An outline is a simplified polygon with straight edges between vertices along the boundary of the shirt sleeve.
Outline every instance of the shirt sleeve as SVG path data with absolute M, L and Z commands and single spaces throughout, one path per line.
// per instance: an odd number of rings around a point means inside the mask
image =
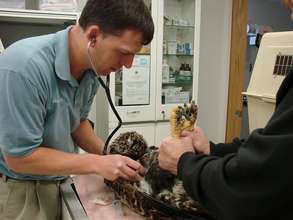
M 43 127 L 46 113 L 44 99 L 40 94 L 35 86 L 27 79 L 23 77 L 19 73 L 11 72 L 4 72 L 2 71 L 0 75 L 0 142 L 1 151 L 7 156 L 14 156 L 16 157 L 29 155 L 37 147 L 41 145 L 42 141 Z
M 194 199 L 198 201 L 218 219 L 232 220 L 233 219 L 256 219 L 255 214 L 258 216 L 268 216 L 268 210 L 273 211 L 275 214 L 282 213 L 283 208 L 292 201 L 291 195 L 293 179 L 291 171 L 288 167 L 292 167 L 293 140 L 292 125 L 286 127 L 282 126 L 283 131 L 279 129 L 274 128 L 275 134 L 265 134 L 263 129 L 256 129 L 240 147 L 237 153 L 230 153 L 223 157 L 208 155 L 197 155 L 193 153 L 186 153 L 181 156 L 178 165 L 178 176 L 183 182 L 184 187 L 187 193 Z M 290 117 L 283 121 L 279 126 L 288 120 L 293 115 L 291 111 Z M 278 219 L 277 215 L 266 219 Z M 288 131 L 284 132 L 285 128 Z M 280 134 L 285 132 L 285 135 Z
M 210 142 L 210 145 L 211 155 L 216 156 L 222 157 L 227 155 L 231 153 L 236 153 L 241 145 L 245 141 L 242 139 L 236 138 L 235 137 L 231 143 L 223 143 L 215 144 L 212 142 Z

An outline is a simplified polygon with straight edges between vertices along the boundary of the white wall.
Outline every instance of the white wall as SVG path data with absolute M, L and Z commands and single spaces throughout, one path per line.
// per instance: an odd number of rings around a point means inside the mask
M 210 140 L 217 142 L 222 142 L 225 140 L 226 120 L 228 89 L 229 70 L 230 52 L 231 21 L 232 13 L 232 0 L 202 0 L 201 33 L 200 56 L 199 88 L 198 102 L 199 110 L 199 117 L 198 124 L 206 133 Z

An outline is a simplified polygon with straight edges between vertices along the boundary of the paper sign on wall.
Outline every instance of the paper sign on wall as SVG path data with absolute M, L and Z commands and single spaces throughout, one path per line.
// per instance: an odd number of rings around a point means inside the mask
M 150 97 L 150 56 L 148 55 L 138 55 L 134 57 L 133 66 L 129 69 L 123 68 L 123 79 L 122 86 L 123 84 L 122 93 L 122 104 L 125 105 L 145 105 L 149 104 Z

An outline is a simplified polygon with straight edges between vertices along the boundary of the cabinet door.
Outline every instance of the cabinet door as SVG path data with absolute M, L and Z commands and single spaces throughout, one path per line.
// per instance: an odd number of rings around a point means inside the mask
M 75 12 L 79 10 L 81 4 L 83 4 L 83 2 L 79 3 L 81 1 L 77 0 L 35 0 L 26 0 L 26 3 L 29 8 L 31 6 L 28 4 L 31 4 L 33 8 L 35 5 L 36 9 L 48 11 L 71 12 Z
M 134 57 L 133 66 L 129 69 L 123 67 L 123 69 L 115 73 L 111 73 L 111 80 L 110 85 L 111 95 L 115 101 L 115 106 L 124 123 L 130 122 L 153 121 L 155 120 L 155 72 L 156 60 L 155 56 L 156 46 L 156 41 L 155 36 L 151 44 L 144 46 L 138 54 Z M 152 4 L 152 0 L 145 0 L 145 2 L 151 11 L 155 22 L 156 13 L 155 4 Z M 116 118 L 112 112 L 109 113 L 110 122 L 116 121 Z
M 83 0 L 0 0 L 0 8 L 22 9 L 37 10 L 51 11 L 60 12 L 74 12 L 78 10 L 79 6 L 83 4 Z
M 118 135 L 122 133 L 131 131 L 135 131 L 142 135 L 146 141 L 148 145 L 149 146 L 153 146 L 155 143 L 155 124 L 153 123 L 139 123 L 135 124 L 123 125 L 113 137 L 111 141 L 113 141 Z M 110 128 L 109 131 L 109 135 L 114 129 L 114 128 Z
M 170 136 L 171 132 L 170 127 L 170 123 L 168 122 L 158 122 L 157 124 L 156 122 L 155 133 L 155 145 L 159 147 L 163 139 L 167 137 L 168 136 Z
M 0 8 L 0 37 L 3 44 L 5 49 L 6 48 L 16 41 L 29 37 L 36 36 L 53 33 L 62 30 L 66 27 L 68 23 L 75 23 L 77 18 L 77 13 L 58 13 L 28 10 L 6 9 Z
M 199 53 L 199 48 L 200 0 L 163 0 L 158 2 L 158 27 L 159 31 L 158 38 L 158 49 L 157 82 L 157 101 L 156 120 L 164 120 L 168 119 L 172 107 L 184 103 L 197 100 L 198 65 Z
M 25 0 L 0 0 L 0 8 L 8 8 L 21 9 L 25 9 Z

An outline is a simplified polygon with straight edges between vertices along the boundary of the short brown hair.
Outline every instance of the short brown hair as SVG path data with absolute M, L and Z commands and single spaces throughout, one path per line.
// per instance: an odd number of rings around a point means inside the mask
M 118 35 L 122 32 L 127 29 L 132 29 L 137 30 L 141 32 L 143 36 L 143 44 L 145 45 L 151 42 L 154 32 L 154 25 L 152 17 L 150 11 L 145 4 L 143 0 L 88 0 L 83 10 L 79 19 L 79 24 L 84 31 L 89 25 L 98 25 L 104 33 L 106 33 Z

